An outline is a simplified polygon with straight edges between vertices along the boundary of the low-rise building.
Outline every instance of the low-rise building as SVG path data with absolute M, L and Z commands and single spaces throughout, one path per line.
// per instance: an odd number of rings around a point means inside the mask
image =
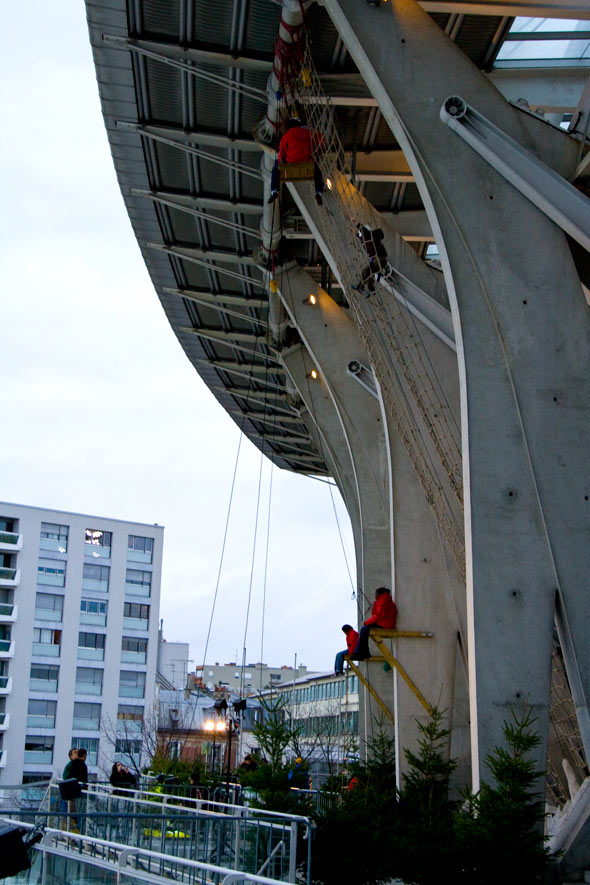
M 234 662 L 224 664 L 202 665 L 196 667 L 194 674 L 189 674 L 189 683 L 194 687 L 203 687 L 211 691 L 221 690 L 241 692 L 243 685 L 243 696 L 250 696 L 266 689 L 291 683 L 295 680 L 312 675 L 305 665 L 298 665 L 296 669 L 290 666 L 271 667 L 264 663 L 247 664 L 245 667 Z

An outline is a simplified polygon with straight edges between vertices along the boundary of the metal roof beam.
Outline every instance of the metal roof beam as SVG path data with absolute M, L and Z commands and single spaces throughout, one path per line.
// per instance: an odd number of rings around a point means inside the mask
M 267 330 L 269 324 L 265 321 L 244 313 L 226 308 L 219 303 L 219 299 L 216 300 L 212 298 L 206 299 L 189 293 L 176 290 L 176 294 L 195 303 L 217 311 L 226 315 L 258 325 Z
M 164 139 L 166 143 L 173 142 L 179 146 L 197 143 L 201 145 L 261 153 L 261 148 L 253 138 L 242 138 L 221 133 L 208 132 L 203 130 L 195 130 L 169 125 L 142 124 L 131 121 L 117 120 L 115 124 L 118 129 L 135 132 L 158 139 Z
M 428 12 L 441 13 L 451 13 L 495 16 L 559 18 L 568 18 L 590 20 L 590 8 L 586 0 L 419 0 L 420 6 Z
M 103 34 L 103 41 L 109 45 L 139 51 L 152 52 L 168 56 L 172 60 L 203 63 L 238 69 L 258 71 L 269 73 L 272 71 L 273 60 L 252 54 L 245 54 L 235 55 L 196 47 L 180 46 L 177 41 L 157 40 L 153 39 L 149 40 L 122 37 L 115 35 Z
M 282 369 L 270 367 L 259 363 L 253 363 L 247 364 L 229 360 L 193 357 L 196 362 L 210 366 L 246 379 L 252 381 L 251 375 L 260 374 L 265 375 L 282 373 Z M 287 387 L 265 379 L 264 381 L 265 387 L 272 388 L 289 394 Z
M 191 289 L 181 289 L 169 287 L 163 287 L 162 291 L 212 306 L 213 307 L 219 308 L 220 303 L 251 307 L 255 309 L 261 309 L 268 308 L 268 301 L 265 299 L 248 298 L 242 295 L 228 294 L 223 292 L 217 293 L 213 293 L 208 289 L 195 287 Z M 249 318 L 244 314 L 244 318 Z
M 159 198 L 176 208 L 201 209 L 208 209 L 236 213 L 258 215 L 262 214 L 263 208 L 262 202 L 258 203 L 194 195 L 187 192 L 170 191 L 163 189 L 159 189 L 151 191 L 138 188 L 132 188 L 130 193 L 134 196 Z
M 239 388 L 228 386 L 224 386 L 211 389 L 221 390 L 234 396 L 245 399 L 263 402 L 276 411 L 283 415 L 282 420 L 291 420 L 295 422 L 302 422 L 301 417 L 296 414 L 291 410 L 283 409 L 275 404 L 276 399 L 282 402 L 287 400 L 289 396 L 287 393 L 273 393 L 271 402 L 267 391 L 259 391 L 246 388 Z
M 247 276 L 247 275 L 212 264 L 193 255 L 187 250 L 180 247 L 171 247 L 161 244 L 148 242 L 140 244 L 148 248 L 162 252 L 199 265 L 212 272 L 221 273 L 236 279 L 238 279 L 263 289 L 266 289 L 266 284 L 261 280 Z M 238 256 L 234 255 L 233 257 L 234 263 L 239 261 Z M 255 263 L 250 258 L 250 263 Z M 242 262 L 248 264 L 248 261 Z
M 229 332 L 225 333 L 187 326 L 180 326 L 178 332 L 191 334 L 224 346 L 230 347 L 252 356 L 256 356 L 262 359 L 278 364 L 279 359 L 254 348 L 247 347 L 241 344 L 237 343 L 243 333 L 233 333 Z
M 186 212 L 194 217 L 200 218 L 209 223 L 215 224 L 252 236 L 259 237 L 259 229 L 251 228 L 233 221 L 218 218 L 198 209 L 184 205 L 180 206 L 175 203 L 145 190 L 141 195 L 161 205 L 165 205 L 178 211 Z
M 257 265 L 251 254 L 242 254 L 214 249 L 205 249 L 198 247 L 179 245 L 168 246 L 163 244 L 151 243 L 145 243 L 151 248 L 159 249 L 165 251 L 172 251 L 180 257 L 191 259 L 200 259 L 212 261 L 218 261 L 226 263 L 246 265 L 256 267 Z
M 573 111 L 584 88 L 590 72 L 590 67 L 536 68 L 508 67 L 495 67 L 487 76 L 507 100 L 514 102 L 525 99 L 530 108 L 538 108 L 550 113 L 568 113 Z

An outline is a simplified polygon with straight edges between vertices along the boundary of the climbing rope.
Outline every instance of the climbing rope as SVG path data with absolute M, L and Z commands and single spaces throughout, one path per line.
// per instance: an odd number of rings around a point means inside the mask
M 450 406 L 415 325 L 395 297 L 390 297 L 397 285 L 394 270 L 389 266 L 377 280 L 376 291 L 369 300 L 351 293 L 351 287 L 363 278 L 368 264 L 368 257 L 357 236 L 357 224 L 368 224 L 373 230 L 381 225 L 378 213 L 349 181 L 351 170 L 336 128 L 334 108 L 324 93 L 315 69 L 308 40 L 299 78 L 293 88 L 305 109 L 307 126 L 322 135 L 322 151 L 316 151 L 315 158 L 330 192 L 325 201 L 323 233 L 329 250 L 337 262 L 337 269 L 358 330 L 378 379 L 386 408 L 396 427 L 439 525 L 462 574 L 465 570 L 463 530 L 452 497 L 462 502 L 462 463 L 460 434 Z M 437 457 L 437 462 L 433 462 L 427 437 Z

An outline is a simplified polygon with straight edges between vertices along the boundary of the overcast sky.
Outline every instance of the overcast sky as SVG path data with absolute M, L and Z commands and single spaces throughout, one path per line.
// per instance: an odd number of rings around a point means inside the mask
M 119 193 L 102 119 L 82 0 L 34 0 L 4 8 L 1 66 L 3 204 L 1 250 L 1 292 L 0 405 L 2 417 L 1 500 L 165 525 L 161 614 L 167 639 L 190 642 L 193 663 L 202 663 L 240 433 L 191 366 L 169 326 L 146 271 Z M 356 609 L 327 484 L 274 468 L 273 481 L 263 660 L 274 666 L 293 663 L 294 655 L 311 669 L 329 669 L 342 642 L 341 623 L 356 622 Z M 236 486 L 207 662 L 241 660 L 252 561 L 260 453 L 244 438 L 241 448 Z M 247 645 L 247 661 L 260 660 L 263 582 L 271 464 L 263 461 L 259 527 Z M 353 575 L 353 547 L 349 523 L 337 489 L 333 491 Z

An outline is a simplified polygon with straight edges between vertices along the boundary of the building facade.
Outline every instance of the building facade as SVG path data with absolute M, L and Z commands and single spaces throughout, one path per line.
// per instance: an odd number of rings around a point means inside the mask
M 0 503 L 0 785 L 42 779 L 62 773 L 70 746 L 85 746 L 89 752 L 87 762 L 91 778 L 104 779 L 132 728 L 139 728 L 145 714 L 154 708 L 163 535 L 163 527 L 7 503 Z
M 194 674 L 189 674 L 194 687 L 202 686 L 210 691 L 226 690 L 240 692 L 243 676 L 244 696 L 251 695 L 263 690 L 276 686 L 291 683 L 295 680 L 317 674 L 308 672 L 308 668 L 304 665 L 300 665 L 295 668 L 290 666 L 272 667 L 260 662 L 243 666 L 234 662 L 221 664 L 217 663 L 211 665 L 197 666 Z
M 280 696 L 284 704 L 285 715 L 289 717 L 294 729 L 298 734 L 298 744 L 308 766 L 314 787 L 320 787 L 329 776 L 339 774 L 351 760 L 359 757 L 359 678 L 347 669 L 345 676 L 336 676 L 332 673 L 316 673 L 282 685 L 278 693 L 265 692 L 261 696 L 262 709 L 258 715 L 264 716 L 264 699 Z M 244 732 L 243 752 L 257 752 L 256 738 L 250 732 Z

